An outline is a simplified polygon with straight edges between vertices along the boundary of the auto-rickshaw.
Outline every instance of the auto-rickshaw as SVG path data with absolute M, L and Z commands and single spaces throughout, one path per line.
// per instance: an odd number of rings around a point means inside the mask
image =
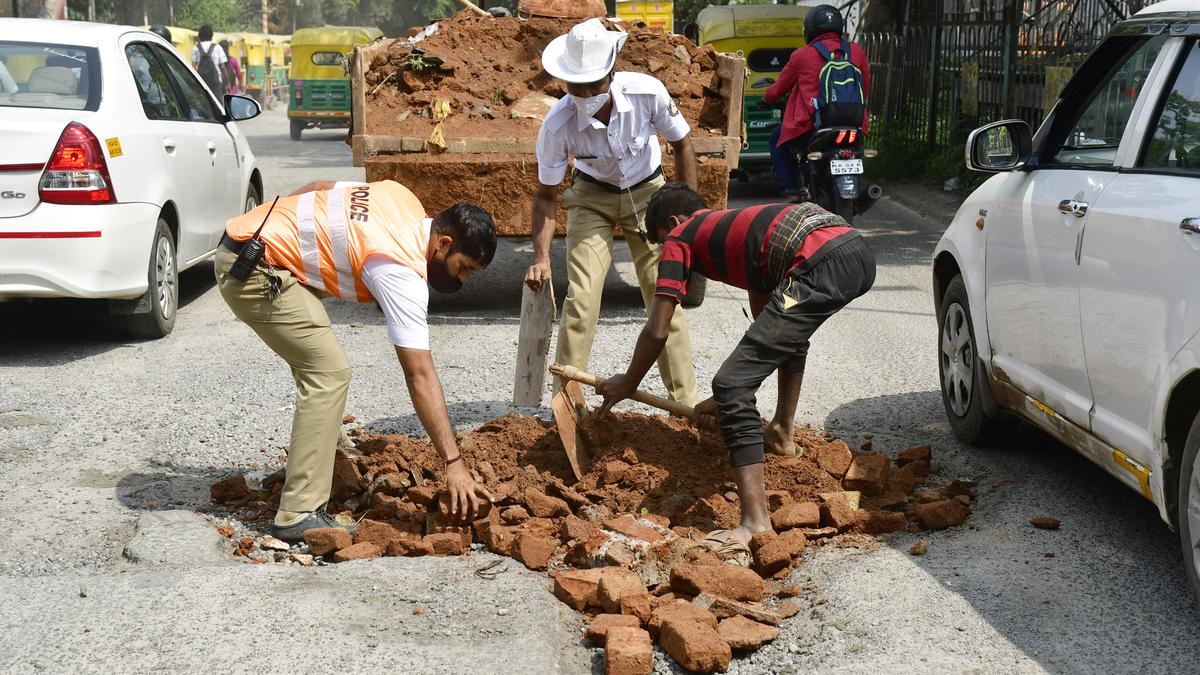
M 616 5 L 616 16 L 624 22 L 644 21 L 650 28 L 657 28 L 669 33 L 674 31 L 673 11 L 673 1 L 657 0 L 617 0 Z
M 198 32 L 190 29 L 174 26 L 166 26 L 171 35 L 171 41 L 174 46 L 187 62 L 191 63 L 192 51 L 197 44 Z M 150 25 L 142 25 L 141 28 L 149 31 Z
M 699 45 L 710 44 L 719 52 L 735 53 L 746 58 L 747 80 L 744 96 L 745 149 L 741 152 L 739 161 L 743 169 L 770 163 L 769 145 L 771 132 L 782 121 L 782 112 L 777 109 L 764 110 L 758 105 L 766 89 L 773 84 L 795 49 L 804 46 L 804 19 L 811 7 L 784 5 L 736 5 L 732 6 L 710 6 L 701 11 L 697 18 Z
M 288 101 L 288 115 L 290 123 L 290 135 L 293 140 L 300 140 L 302 131 L 307 128 L 345 128 L 349 126 L 351 105 L 348 61 L 355 45 L 368 44 L 382 38 L 380 29 L 368 27 L 343 27 L 328 26 L 317 28 L 298 29 L 291 37 L 291 70 L 290 79 L 291 91 Z
M 270 59 L 268 38 L 265 34 L 251 33 L 242 33 L 245 58 L 241 65 L 245 74 L 246 88 L 246 93 L 258 100 L 264 109 L 268 108 L 271 98 L 271 73 L 268 66 Z
M 291 36 L 275 35 L 268 35 L 272 93 L 275 100 L 283 100 L 287 97 L 288 91 L 290 56 L 290 46 Z

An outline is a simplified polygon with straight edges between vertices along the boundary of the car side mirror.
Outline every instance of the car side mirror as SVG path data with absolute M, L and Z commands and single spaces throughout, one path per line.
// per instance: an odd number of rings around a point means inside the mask
M 1033 150 L 1032 130 L 1024 120 L 1005 120 L 986 125 L 971 132 L 966 143 L 966 165 L 969 170 L 994 173 L 1011 171 L 1022 168 L 1029 163 Z
M 224 94 L 224 101 L 225 107 L 229 119 L 235 121 L 242 121 L 251 119 L 259 115 L 262 110 L 260 105 L 257 100 L 245 96 L 229 94 Z

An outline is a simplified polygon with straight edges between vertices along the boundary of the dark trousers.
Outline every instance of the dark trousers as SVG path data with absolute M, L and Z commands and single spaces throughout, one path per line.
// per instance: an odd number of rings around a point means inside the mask
M 793 154 L 798 151 L 802 156 L 806 150 L 812 135 L 811 131 L 790 140 L 781 145 L 778 143 L 783 127 L 782 123 L 774 128 L 771 134 L 769 143 L 774 175 L 780 192 L 787 195 L 799 194 L 802 177 L 799 173 L 803 157 L 798 161 Z
M 718 406 L 718 423 L 730 455 L 731 465 L 735 467 L 763 462 L 763 428 L 756 402 L 756 394 L 763 381 L 777 370 L 792 373 L 803 373 L 811 336 L 830 317 L 850 302 L 868 291 L 875 281 L 876 268 L 873 253 L 862 236 L 855 236 L 839 244 L 813 264 L 792 272 L 772 294 L 770 300 L 715 376 L 711 386 Z

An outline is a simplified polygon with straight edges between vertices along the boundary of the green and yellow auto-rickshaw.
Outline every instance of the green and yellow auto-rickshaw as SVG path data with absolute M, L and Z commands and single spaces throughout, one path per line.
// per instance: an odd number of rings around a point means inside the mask
M 349 126 L 351 104 L 348 62 L 355 45 L 368 44 L 384 37 L 378 28 L 325 26 L 327 27 L 298 29 L 291 37 L 291 68 L 290 79 L 291 89 L 288 106 L 291 139 L 299 141 L 305 128 L 345 128 Z
M 245 57 L 241 64 L 245 75 L 246 93 L 257 99 L 264 108 L 268 107 L 271 97 L 271 73 L 268 66 L 270 59 L 270 46 L 267 35 L 256 33 L 241 33 L 242 41 Z
M 192 51 L 198 40 L 198 35 L 197 31 L 185 28 L 174 26 L 166 26 L 171 35 L 171 41 L 174 46 L 187 62 L 191 63 Z M 141 28 L 149 31 L 150 25 L 142 25 Z
M 746 58 L 747 79 L 744 98 L 745 149 L 741 152 L 739 161 L 743 169 L 770 163 L 769 147 L 771 131 L 782 121 L 782 112 L 777 109 L 762 109 L 758 105 L 767 88 L 774 83 L 795 49 L 804 46 L 804 18 L 811 7 L 784 5 L 735 5 L 731 6 L 710 6 L 701 11 L 697 18 L 699 45 L 710 44 L 719 52 L 735 53 Z
M 290 46 L 291 36 L 281 35 L 268 35 L 272 93 L 274 100 L 283 100 L 288 96 L 290 56 Z

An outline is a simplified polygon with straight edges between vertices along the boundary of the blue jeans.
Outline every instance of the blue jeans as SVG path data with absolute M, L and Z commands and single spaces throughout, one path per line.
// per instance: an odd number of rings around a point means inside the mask
M 788 141 L 781 145 L 778 143 L 783 124 L 778 124 L 771 133 L 769 146 L 772 162 L 774 175 L 780 192 L 789 195 L 797 195 L 800 191 L 800 179 L 798 161 L 793 157 L 794 152 L 804 153 L 813 132 L 805 133 Z

